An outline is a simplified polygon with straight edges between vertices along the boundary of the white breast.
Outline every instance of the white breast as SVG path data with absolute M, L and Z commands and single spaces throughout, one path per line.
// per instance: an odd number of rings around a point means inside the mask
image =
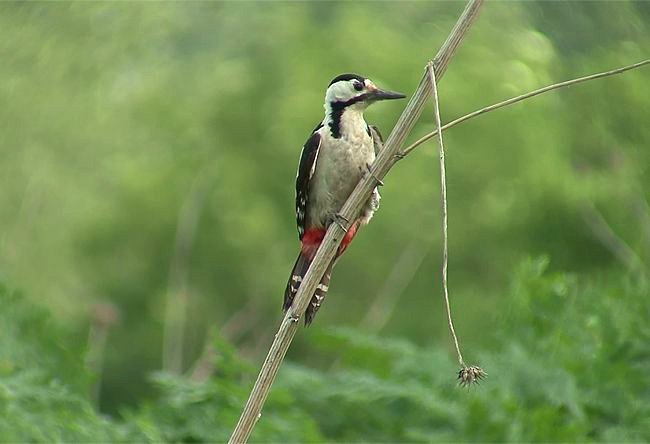
M 321 144 L 314 174 L 310 182 L 309 203 L 307 222 L 309 226 L 326 227 L 333 219 L 334 215 L 338 213 L 358 182 L 367 171 L 367 166 L 373 163 L 375 157 L 372 139 L 367 132 L 367 126 L 360 111 L 351 109 L 345 111 L 341 119 L 341 138 L 334 138 L 327 123 L 319 130 L 321 138 Z

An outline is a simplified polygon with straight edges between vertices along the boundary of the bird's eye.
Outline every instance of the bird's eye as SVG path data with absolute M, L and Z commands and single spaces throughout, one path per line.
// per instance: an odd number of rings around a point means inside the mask
M 360 82 L 355 82 L 354 85 L 354 89 L 358 91 L 361 91 L 363 89 L 364 85 Z

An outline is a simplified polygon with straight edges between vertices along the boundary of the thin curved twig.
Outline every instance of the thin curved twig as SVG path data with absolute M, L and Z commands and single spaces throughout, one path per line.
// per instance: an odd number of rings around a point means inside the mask
M 546 86 L 524 94 L 493 104 L 480 109 L 456 119 L 442 126 L 440 131 L 444 131 L 456 125 L 483 114 L 524 100 L 550 91 L 584 82 L 614 75 L 618 74 L 641 67 L 650 63 L 650 58 L 640 62 L 615 69 L 561 82 Z M 411 153 L 415 148 L 428 140 L 436 136 L 438 130 L 434 130 L 416 141 L 403 150 L 400 159 Z

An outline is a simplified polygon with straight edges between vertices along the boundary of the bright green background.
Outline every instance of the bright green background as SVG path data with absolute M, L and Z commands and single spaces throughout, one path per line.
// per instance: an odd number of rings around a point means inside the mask
M 279 321 L 282 295 L 298 246 L 293 207 L 293 181 L 301 145 L 323 114 L 322 99 L 328 80 L 343 72 L 357 72 L 390 89 L 410 93 L 463 8 L 462 2 L 0 3 L 0 278 L 25 296 L 3 295 L 0 377 L 0 428 L 10 440 L 86 439 L 217 440 L 227 437 Z M 481 117 L 446 132 L 452 308 L 467 361 L 484 364 L 490 376 L 485 386 L 467 392 L 454 389 L 453 353 L 446 329 L 439 280 L 440 224 L 436 146 L 430 141 L 389 172 L 380 210 L 337 266 L 327 302 L 312 328 L 300 331 L 255 436 L 256 440 L 649 440 L 650 344 L 647 274 L 650 257 L 650 67 L 630 73 L 565 89 Z M 650 2 L 487 2 L 440 84 L 443 121 L 539 86 L 639 61 L 650 56 Z M 206 345 L 218 355 L 214 376 L 200 384 L 161 370 L 164 331 L 180 319 L 166 316 L 167 298 L 181 295 L 185 302 L 182 371 L 189 374 Z M 405 103 L 390 102 L 370 108 L 366 117 L 387 135 Z M 104 348 L 97 339 L 97 315 L 114 315 Z M 433 129 L 430 107 L 413 133 L 412 139 Z M 367 318 L 370 307 L 378 307 L 381 316 Z M 82 368 L 88 354 L 94 370 Z

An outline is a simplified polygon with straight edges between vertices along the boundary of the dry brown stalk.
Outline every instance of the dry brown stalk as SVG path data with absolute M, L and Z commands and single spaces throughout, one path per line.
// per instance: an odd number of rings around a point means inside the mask
M 320 280 L 333 257 L 346 231 L 345 223 L 330 225 L 313 261 L 299 288 L 292 306 L 285 315 L 282 321 L 238 422 L 230 438 L 229 443 L 246 443 L 255 424 L 261 415 L 262 408 L 275 377 L 298 327 L 298 321 L 303 314 Z M 355 219 L 377 184 L 386 174 L 392 166 L 406 137 L 419 117 L 431 89 L 425 72 L 416 90 L 372 166 L 370 174 L 360 181 L 340 212 L 341 221 L 351 221 Z M 445 42 L 434 59 L 434 65 L 439 77 L 444 73 L 452 56 L 474 21 L 484 0 L 470 0 Z
M 468 367 L 465 363 L 461 353 L 458 339 L 453 324 L 449 300 L 448 281 L 448 216 L 446 182 L 445 153 L 441 127 L 441 121 L 439 107 L 439 101 L 437 89 L 437 84 L 434 65 L 429 62 L 427 69 L 431 86 L 434 105 L 434 114 L 439 152 L 440 184 L 441 204 L 443 251 L 442 264 L 441 268 L 443 293 L 449 331 L 453 340 L 459 364 L 461 368 L 457 375 L 461 386 L 469 386 L 485 378 L 487 375 L 481 367 L 475 366 Z
M 431 85 L 434 104 L 434 114 L 439 152 L 440 183 L 442 228 L 443 253 L 442 260 L 442 286 L 449 330 L 454 342 L 455 347 L 459 364 L 462 367 L 466 367 L 461 353 L 456 333 L 453 324 L 449 302 L 448 285 L 448 219 L 447 204 L 446 181 L 445 158 L 444 145 L 442 136 L 438 94 L 434 67 L 431 62 L 427 67 Z

